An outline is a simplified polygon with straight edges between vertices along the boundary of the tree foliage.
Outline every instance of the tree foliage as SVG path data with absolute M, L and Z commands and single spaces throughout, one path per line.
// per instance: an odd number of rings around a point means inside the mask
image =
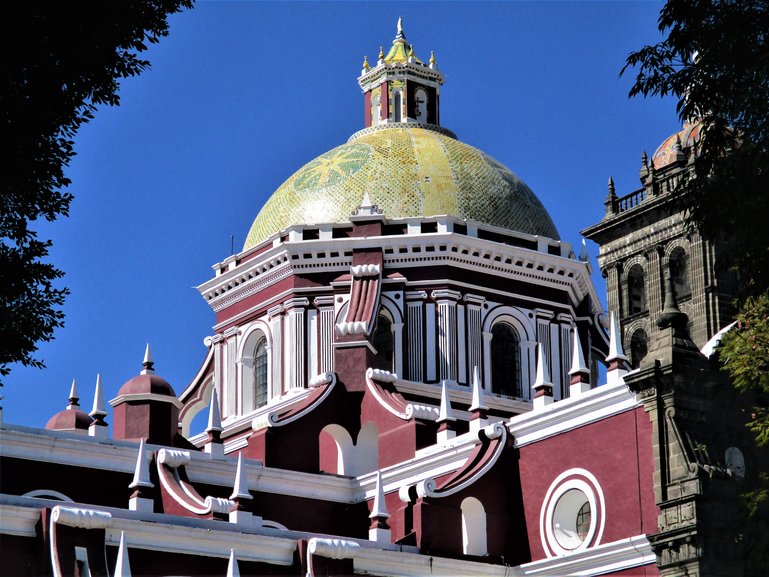
M 61 308 L 68 290 L 57 283 L 64 273 L 45 260 L 52 241 L 38 238 L 33 224 L 39 219 L 51 220 L 67 215 L 72 198 L 65 169 L 74 155 L 74 139 L 79 127 L 92 119 L 98 105 L 119 105 L 119 79 L 140 74 L 150 64 L 137 55 L 168 34 L 168 15 L 193 6 L 192 0 L 125 0 L 120 2 L 21 2 L 4 13 L 4 32 L 0 41 L 4 56 L 0 64 L 0 109 L 2 116 L 2 135 L 0 146 L 3 169 L 0 173 L 0 377 L 6 376 L 15 361 L 30 366 L 42 366 L 42 362 L 34 356 L 38 342 L 51 340 L 55 329 L 64 323 Z
M 670 96 L 678 97 L 678 112 L 682 121 L 698 119 L 702 124 L 702 138 L 698 145 L 694 177 L 682 184 L 688 193 L 681 196 L 690 218 L 704 236 L 711 239 L 726 238 L 733 249 L 733 263 L 740 275 L 742 296 L 761 293 L 769 288 L 769 227 L 766 222 L 769 211 L 769 4 L 764 0 L 669 0 L 662 9 L 658 23 L 660 31 L 668 36 L 661 42 L 630 54 L 623 72 L 631 68 L 637 69 L 637 77 L 629 96 Z
M 734 385 L 750 399 L 753 409 L 749 426 L 759 446 L 769 446 L 769 3 L 764 0 L 668 0 L 660 13 L 659 28 L 666 38 L 661 42 L 630 54 L 622 74 L 632 67 L 638 74 L 629 96 L 675 96 L 678 100 L 677 110 L 682 121 L 695 120 L 701 122 L 702 137 L 697 146 L 693 174 L 680 183 L 676 191 L 692 223 L 707 239 L 724 241 L 731 249 L 730 259 L 740 282 L 737 309 L 738 324 L 721 341 L 720 358 Z M 742 497 L 745 512 L 740 530 L 750 574 L 765 574 L 769 531 L 766 520 L 769 509 L 769 475 L 760 472 L 752 487 L 747 487 Z

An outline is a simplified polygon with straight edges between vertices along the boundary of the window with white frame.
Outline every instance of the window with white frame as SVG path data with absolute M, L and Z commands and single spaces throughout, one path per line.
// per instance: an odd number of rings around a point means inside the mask
M 521 386 L 520 339 L 516 330 L 511 324 L 503 321 L 494 324 L 491 331 L 492 336 L 490 345 L 491 363 L 491 389 L 493 393 L 513 397 L 522 397 Z
M 267 404 L 268 400 L 268 347 L 266 337 L 262 336 L 257 342 L 254 354 L 254 365 L 253 369 L 254 375 L 253 384 L 253 390 L 254 408 L 259 408 Z

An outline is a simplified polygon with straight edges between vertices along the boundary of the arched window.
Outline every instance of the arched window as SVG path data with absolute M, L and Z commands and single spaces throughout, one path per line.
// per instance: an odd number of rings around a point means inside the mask
M 645 277 L 643 269 L 640 265 L 634 265 L 628 273 L 627 282 L 629 297 L 629 313 L 630 315 L 642 312 L 647 310 L 645 283 Z
M 521 397 L 520 376 L 520 350 L 518 334 L 512 326 L 505 322 L 498 322 L 492 327 L 491 350 L 491 384 L 492 392 L 513 397 Z
M 254 388 L 253 392 L 254 408 L 258 408 L 267 404 L 268 400 L 268 352 L 267 339 L 263 337 L 258 340 L 255 348 L 254 357 Z
M 673 286 L 674 294 L 677 299 L 681 299 L 687 297 L 691 294 L 691 289 L 689 284 L 688 265 L 688 257 L 685 251 L 679 247 L 672 252 L 669 258 L 670 273 Z
M 648 339 L 646 332 L 642 329 L 637 329 L 633 334 L 631 338 L 630 344 L 631 362 L 632 368 L 638 368 L 642 359 L 646 356 L 648 351 L 647 347 Z
M 487 535 L 486 516 L 484 508 L 482 504 L 477 498 L 471 497 L 467 497 L 461 502 L 462 522 L 463 553 L 467 555 L 483 556 L 488 554 L 487 543 Z
M 402 99 L 401 92 L 398 90 L 393 92 L 393 122 L 401 122 L 402 112 Z
M 382 314 L 378 317 L 377 324 L 372 339 L 372 343 L 377 352 L 374 358 L 374 368 L 390 371 L 393 371 L 393 360 L 394 342 L 392 330 L 392 324 L 389 318 Z
M 373 96 L 371 103 L 371 125 L 374 126 L 378 125 L 381 121 L 381 97 L 379 93 Z
M 417 121 L 427 123 L 427 106 L 428 98 L 427 93 L 423 88 L 418 88 L 415 94 L 415 116 Z

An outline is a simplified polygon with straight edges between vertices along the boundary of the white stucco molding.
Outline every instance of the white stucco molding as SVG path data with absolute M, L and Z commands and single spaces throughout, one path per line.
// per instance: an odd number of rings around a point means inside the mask
M 641 404 L 623 382 L 612 385 L 602 385 L 579 396 L 561 400 L 536 411 L 511 417 L 507 423 L 508 430 L 514 437 L 517 448 L 606 418 L 633 409 Z

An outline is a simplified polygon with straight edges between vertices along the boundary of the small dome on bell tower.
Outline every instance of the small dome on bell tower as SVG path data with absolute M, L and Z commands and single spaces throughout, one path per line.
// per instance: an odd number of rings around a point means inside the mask
M 402 19 L 398 18 L 397 33 L 387 54 L 381 48 L 376 66 L 371 67 L 365 57 L 361 76 L 357 79 L 364 93 L 365 128 L 394 123 L 414 123 L 439 125 L 439 94 L 445 78 L 437 67 L 433 52 L 427 65 L 416 56 L 413 45 L 407 41 L 403 28 Z

